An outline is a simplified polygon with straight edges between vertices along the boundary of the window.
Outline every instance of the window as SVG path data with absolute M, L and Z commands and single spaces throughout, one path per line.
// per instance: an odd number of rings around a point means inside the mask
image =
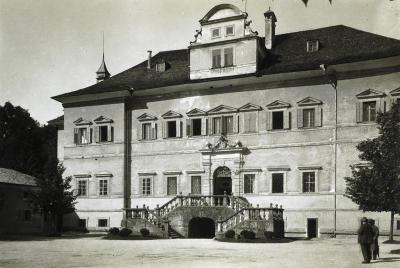
M 142 126 L 142 139 L 145 140 L 151 140 L 151 123 L 143 123 Z
M 164 62 L 159 62 L 157 63 L 156 64 L 156 72 L 165 72 L 166 68 L 166 63 Z
M 99 141 L 102 142 L 107 142 L 108 140 L 108 130 L 107 126 L 100 126 L 99 129 Z
M 376 120 L 376 101 L 370 101 L 366 102 L 363 102 L 362 105 L 362 121 L 365 122 L 372 122 Z
M 78 227 L 82 228 L 86 228 L 87 226 L 87 220 L 85 219 L 78 219 Z
M 97 124 L 94 128 L 94 132 L 95 142 L 100 143 L 105 142 L 109 142 L 113 141 L 114 131 L 114 129 L 112 125 L 113 121 L 113 120 L 104 116 L 100 116 L 93 121 Z
M 24 210 L 24 216 L 23 220 L 26 221 L 31 221 L 32 219 L 32 211 L 30 210 Z
M 191 176 L 191 194 L 195 194 L 200 195 L 201 193 L 201 176 Z
M 303 109 L 303 127 L 306 128 L 310 128 L 315 127 L 315 109 L 313 108 L 306 108 L 308 109 Z
M 224 51 L 224 67 L 228 67 L 233 66 L 233 48 L 225 48 Z
M 257 130 L 257 113 L 251 112 L 247 112 L 243 114 L 244 118 L 244 132 L 248 133 L 251 132 L 256 132 Z
M 255 178 L 255 174 L 245 174 L 244 177 L 244 193 L 246 194 L 250 193 L 254 193 L 254 186 Z
M 284 112 L 282 111 L 274 111 L 276 112 L 272 112 L 272 129 L 276 130 L 279 129 L 284 129 Z
M 396 226 L 397 224 L 396 229 L 399 230 L 400 230 L 400 220 L 397 220 L 397 222 Z
M 108 180 L 104 179 L 100 179 L 102 180 L 99 180 L 99 195 L 102 196 L 107 196 L 108 194 Z
M 192 136 L 198 136 L 202 135 L 202 120 L 200 119 L 192 119 L 192 125 L 191 123 L 192 129 Z
M 145 177 L 147 178 L 142 178 L 141 183 L 142 181 L 142 188 L 141 186 L 142 195 L 151 195 L 151 178 L 149 177 Z
M 317 40 L 309 40 L 311 41 L 307 41 L 307 52 L 315 52 L 319 50 L 319 41 Z
M 221 50 L 219 49 L 217 50 L 213 50 L 212 53 L 212 68 L 221 68 Z
M 74 143 L 78 145 L 89 144 L 87 143 L 91 142 L 91 133 L 90 129 L 85 127 L 86 128 L 75 128 L 74 131 Z
M 231 26 L 227 26 L 225 29 L 225 32 L 226 36 L 233 36 L 234 34 L 234 27 L 233 25 L 229 25 Z
M 173 137 L 177 137 L 177 122 L 175 121 L 168 121 L 167 124 L 167 137 L 169 138 Z
M 78 196 L 86 196 L 87 194 L 87 180 L 78 180 Z
M 176 195 L 177 193 L 177 177 L 175 176 L 173 177 L 167 177 L 167 195 Z
M 215 29 L 211 29 L 212 37 L 212 38 L 216 38 L 220 37 L 220 28 L 213 28 Z
M 284 191 L 284 174 L 282 173 L 273 173 L 272 176 L 272 193 L 283 193 Z
M 108 219 L 98 219 L 98 227 L 108 227 Z
M 214 117 L 213 120 L 213 134 L 217 134 L 215 135 L 222 134 L 229 134 L 233 133 L 233 116 L 224 116 L 220 117 Z
M 303 178 L 303 191 L 304 193 L 308 193 L 315 192 L 315 187 L 316 183 L 315 178 L 315 172 L 303 172 L 302 176 Z

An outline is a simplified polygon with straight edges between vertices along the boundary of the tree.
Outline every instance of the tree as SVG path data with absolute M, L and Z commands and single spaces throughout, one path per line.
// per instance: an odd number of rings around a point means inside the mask
M 65 169 L 58 161 L 56 157 L 52 157 L 45 165 L 43 174 L 37 178 L 37 184 L 40 190 L 33 193 L 33 199 L 35 204 L 41 208 L 46 221 L 49 225 L 50 232 L 57 234 L 62 231 L 63 221 L 63 215 L 74 211 L 74 202 L 76 197 L 74 195 L 70 184 L 72 177 L 63 178 L 62 175 Z
M 358 144 L 357 148 L 361 153 L 358 157 L 369 164 L 362 166 L 352 166 L 352 177 L 345 178 L 347 185 L 345 195 L 358 205 L 361 210 L 366 211 L 390 212 L 391 216 L 390 225 L 390 235 L 389 240 L 393 240 L 393 235 L 394 215 L 400 212 L 400 101 L 396 101 L 392 106 L 390 110 L 384 113 L 378 113 L 377 120 L 379 132 L 379 136 L 373 139 L 368 139 Z
M 55 232 L 59 232 L 62 228 L 62 216 L 67 213 L 74 211 L 74 202 L 75 198 L 72 193 L 70 183 L 72 178 L 66 178 L 63 180 L 62 176 L 64 169 L 57 159 L 57 129 L 53 126 L 42 126 L 30 116 L 29 112 L 19 106 L 13 106 L 10 102 L 6 102 L 4 106 L 0 106 L 0 167 L 12 169 L 34 176 L 38 186 L 38 190 L 32 194 L 34 198 L 33 202 L 43 210 L 44 216 L 53 227 Z

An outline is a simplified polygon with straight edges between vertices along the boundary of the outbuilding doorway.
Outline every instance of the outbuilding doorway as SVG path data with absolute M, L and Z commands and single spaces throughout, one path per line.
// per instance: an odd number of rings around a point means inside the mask
M 217 168 L 214 173 L 213 180 L 213 194 L 216 195 L 225 195 L 223 194 L 231 195 L 232 193 L 232 185 L 231 172 L 229 168 L 225 166 L 223 166 Z
M 193 218 L 189 221 L 188 236 L 190 238 L 211 238 L 215 237 L 215 223 L 213 219 L 207 218 L 206 218 L 197 217 Z
M 318 219 L 316 218 L 308 218 L 307 221 L 307 237 L 311 239 L 312 238 L 316 238 L 318 235 Z

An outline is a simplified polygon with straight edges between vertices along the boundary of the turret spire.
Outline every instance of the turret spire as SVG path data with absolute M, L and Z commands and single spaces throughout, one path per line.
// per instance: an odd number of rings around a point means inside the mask
M 102 61 L 100 66 L 96 73 L 97 77 L 97 82 L 100 82 L 109 78 L 110 76 L 109 70 L 108 72 L 105 62 L 104 55 L 104 31 L 103 33 L 103 46 Z

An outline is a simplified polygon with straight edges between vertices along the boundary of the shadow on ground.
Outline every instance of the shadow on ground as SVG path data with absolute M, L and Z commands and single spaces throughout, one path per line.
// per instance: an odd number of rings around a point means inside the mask
M 81 233 L 73 234 L 68 233 L 57 236 L 52 236 L 36 234 L 37 235 L 1 235 L 0 237 L 0 241 L 49 241 L 61 239 L 78 239 L 92 237 L 102 237 L 106 235 L 105 233 Z

